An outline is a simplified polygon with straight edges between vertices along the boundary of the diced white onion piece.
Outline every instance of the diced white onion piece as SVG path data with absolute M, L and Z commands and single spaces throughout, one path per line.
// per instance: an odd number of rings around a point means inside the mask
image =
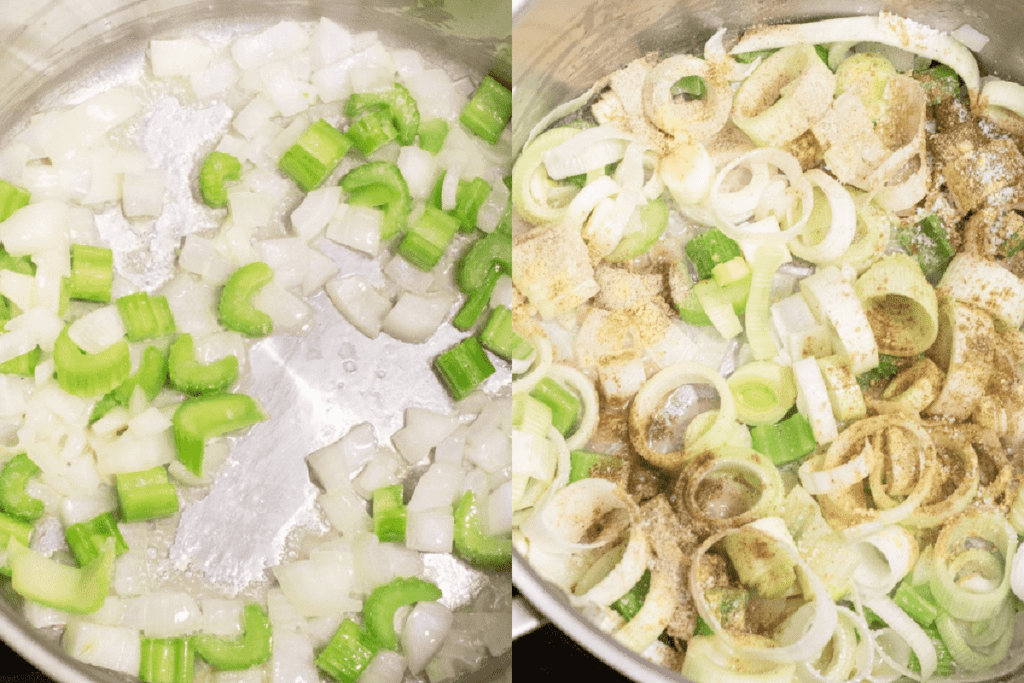
M 393 64 L 376 63 L 350 72 L 349 76 L 353 92 L 357 93 L 374 92 L 385 90 L 393 84 L 395 75 Z
M 289 237 L 260 241 L 257 246 L 260 256 L 260 260 L 266 263 L 274 270 L 275 278 L 279 284 L 287 289 L 301 288 L 303 294 L 310 295 L 338 272 L 338 266 L 327 256 L 315 249 L 310 248 L 301 237 Z
M 270 316 L 273 321 L 274 329 L 292 332 L 300 330 L 309 322 L 313 314 L 312 308 L 305 300 L 293 294 L 274 280 L 260 289 L 253 298 L 254 307 Z
M 373 425 L 367 422 L 363 422 L 354 426 L 339 440 L 339 445 L 349 473 L 356 473 L 369 462 L 377 454 L 378 446 Z
M 62 282 L 64 277 L 70 275 L 70 252 L 66 246 L 48 249 L 36 253 L 31 257 L 36 265 L 35 305 L 55 316 L 59 314 L 62 300 Z
M 797 408 L 810 422 L 815 439 L 818 444 L 825 444 L 835 439 L 838 434 L 838 429 L 822 374 L 815 358 L 811 357 L 794 362 L 792 367 L 794 380 L 797 386 Z
M 465 475 L 461 465 L 450 463 L 435 463 L 421 477 L 414 490 L 407 507 L 410 512 L 417 511 L 422 511 L 434 508 L 450 508 L 456 501 L 461 491 Z
M 407 548 L 421 552 L 442 553 L 451 553 L 453 548 L 454 530 L 454 519 L 452 509 L 448 508 L 434 508 L 417 511 L 409 511 L 407 515 L 406 544 Z
M 418 51 L 411 49 L 399 49 L 392 51 L 392 56 L 396 71 L 400 80 L 404 80 L 414 74 L 422 72 L 424 68 L 422 57 Z
M 512 529 L 511 508 L 511 481 L 507 481 L 492 491 L 488 496 L 485 517 L 487 525 L 486 530 L 487 535 L 495 536 L 508 533 Z
M 307 241 L 319 234 L 328 224 L 340 204 L 342 190 L 340 186 L 333 185 L 319 188 L 307 193 L 300 205 L 293 211 L 290 217 L 293 230 L 301 238 Z
M 951 36 L 960 42 L 967 48 L 973 52 L 978 53 L 986 46 L 989 41 L 989 37 L 979 31 L 969 24 L 965 23 L 950 32 Z
M 457 429 L 437 445 L 434 452 L 434 463 L 449 463 L 461 466 L 464 458 L 465 442 L 465 435 L 464 430 Z
M 64 498 L 60 504 L 59 513 L 60 520 L 65 527 L 78 523 L 88 521 L 105 512 L 114 512 L 117 508 L 117 502 L 113 487 L 101 486 L 94 492 L 87 495 L 77 496 L 71 496 Z
M 366 503 L 350 486 L 346 488 L 337 488 L 319 496 L 318 501 L 329 521 L 345 538 L 354 538 L 358 533 L 371 530 L 372 520 L 366 508 Z
M 344 454 L 344 442 L 340 440 L 319 449 L 308 455 L 306 459 L 308 465 L 314 474 L 317 481 L 328 493 L 341 490 L 351 490 L 350 472 Z
M 415 145 L 401 147 L 399 152 L 397 164 L 408 186 L 410 194 L 414 199 L 425 199 L 433 189 L 437 172 L 437 162 L 431 153 Z
M 319 673 L 315 663 L 315 656 L 313 644 L 308 636 L 288 630 L 275 628 L 273 638 L 273 646 L 269 665 L 270 683 L 300 683 L 318 681 Z
M 601 364 L 598 368 L 599 383 L 605 399 L 611 401 L 627 400 L 638 392 L 646 380 L 646 373 L 642 359 L 637 358 L 629 361 Z
M 403 427 L 392 435 L 392 441 L 398 451 L 409 464 L 415 464 L 429 455 L 430 450 L 439 444 L 459 426 L 459 420 L 457 416 L 418 407 L 410 407 L 405 410 Z
M 312 82 L 317 89 L 322 102 L 334 102 L 346 99 L 352 94 L 352 88 L 350 76 L 351 65 L 344 60 L 315 70 L 311 77 Z
M 165 78 L 179 76 L 186 76 L 198 73 L 207 68 L 213 57 L 214 52 L 212 48 L 197 38 L 181 38 L 179 39 L 154 39 L 150 41 L 149 54 L 153 75 L 158 78 Z
M 441 208 L 445 211 L 450 211 L 456 208 L 457 201 L 457 191 L 460 180 L 463 174 L 463 169 L 461 165 L 452 165 L 447 168 L 442 184 L 441 191 Z
M 164 286 L 162 292 L 167 298 L 179 333 L 190 333 L 197 337 L 209 335 L 221 329 L 216 313 L 218 298 L 218 292 L 214 287 L 198 282 L 191 274 L 181 273 Z
M 170 463 L 176 460 L 176 452 L 173 440 L 169 431 L 156 435 L 140 438 L 128 432 L 112 440 L 95 439 L 90 442 L 96 454 L 96 469 L 100 476 L 109 480 L 118 473 L 135 472 Z
M 383 214 L 381 210 L 370 207 L 356 206 L 341 204 L 326 228 L 325 235 L 330 240 L 375 257 L 380 252 L 380 237 Z
M 72 322 L 68 329 L 68 336 L 77 346 L 87 353 L 94 354 L 102 351 L 124 338 L 125 330 L 118 308 L 114 305 L 107 305 L 94 310 Z
M 420 294 L 424 294 L 434 284 L 435 278 L 433 273 L 420 270 L 399 254 L 395 254 L 388 261 L 383 270 L 384 275 L 392 282 L 402 289 Z
M 455 296 L 449 292 L 436 292 L 422 295 L 411 292 L 405 292 L 399 296 L 398 300 L 384 318 L 381 329 L 392 337 L 408 343 L 422 343 L 431 337 L 445 319 L 455 302 Z
M 467 99 L 458 93 L 448 73 L 442 69 L 427 69 L 419 73 L 411 75 L 406 79 L 405 83 L 410 92 L 416 100 L 422 120 L 437 118 L 453 121 L 458 118 L 459 114 Z
M 262 227 L 269 225 L 273 216 L 274 206 L 273 199 L 265 194 L 251 191 L 236 190 L 228 193 L 228 205 L 229 213 L 235 225 L 243 228 Z
M 224 257 L 218 250 L 214 241 L 208 238 L 191 233 L 184 238 L 178 259 L 179 266 L 182 270 L 199 276 L 205 283 L 215 286 L 224 285 L 235 270 L 235 265 Z
M 125 173 L 122 183 L 122 208 L 125 216 L 129 218 L 156 217 L 162 213 L 166 186 L 166 174 L 164 170 L 159 168 L 151 168 L 139 173 Z
M 373 491 L 379 488 L 400 483 L 406 467 L 397 454 L 389 449 L 378 448 L 374 456 L 367 464 L 353 482 L 355 490 L 365 499 L 370 499 Z
M 84 197 L 81 198 L 81 203 L 87 205 L 97 205 L 120 200 L 121 194 L 121 178 L 114 166 L 114 151 L 112 147 L 105 146 L 89 151 L 90 180 L 89 188 Z M 78 243 L 83 242 L 73 238 L 73 242 Z M 89 219 L 92 220 L 92 213 L 89 211 Z
M 382 649 L 378 651 L 359 677 L 359 683 L 402 683 L 407 665 L 405 656 L 394 651 Z
M 235 63 L 229 59 L 221 59 L 202 72 L 191 75 L 190 84 L 194 93 L 199 100 L 211 99 L 222 95 L 231 89 L 238 81 L 239 73 Z
M 266 598 L 268 617 L 274 629 L 284 631 L 296 631 L 302 626 L 304 619 L 296 610 L 282 590 L 275 586 L 268 589 Z
M 338 553 L 322 553 L 323 557 L 316 559 L 298 560 L 273 567 L 273 573 L 285 595 L 296 610 L 301 616 L 308 617 L 331 615 L 338 615 L 361 609 L 360 603 L 349 595 L 351 579 L 351 565 L 344 556 Z
M 280 60 L 306 49 L 310 41 L 310 36 L 299 23 L 291 21 L 283 21 L 257 35 L 238 38 L 231 46 L 231 54 L 241 69 L 249 69 Z
M 42 309 L 31 309 L 33 310 L 18 317 L 8 323 L 6 332 L 0 336 L 0 364 L 31 351 L 39 344 L 38 340 L 41 330 L 33 325 L 25 324 L 14 328 L 10 324 L 29 315 L 34 311 L 38 311 Z
M 345 276 L 327 283 L 325 287 L 334 305 L 348 321 L 366 336 L 372 339 L 379 335 L 385 317 L 392 306 L 391 301 L 375 289 L 367 278 L 359 274 Z
M 58 248 L 67 248 L 68 224 L 68 207 L 65 203 L 51 200 L 47 200 L 30 204 L 16 211 L 7 220 L 0 223 L 0 242 L 12 256 L 32 255 L 42 251 Z
M 837 352 L 847 360 L 854 374 L 858 375 L 878 366 L 878 347 L 865 311 L 849 279 L 834 266 L 829 266 L 800 281 L 800 289 L 812 312 L 820 322 L 827 323 L 834 333 L 833 344 Z
M 201 623 L 201 610 L 193 598 L 188 593 L 169 591 L 157 591 L 126 600 L 125 625 L 140 629 L 145 637 L 156 638 L 176 637 L 193 633 Z
M 225 637 L 236 637 L 242 634 L 242 617 L 244 605 L 244 600 L 237 598 L 232 599 L 216 598 L 204 598 L 199 601 L 201 612 L 200 632 Z
M 258 94 L 241 109 L 232 121 L 233 128 L 245 138 L 251 140 L 265 127 L 278 112 L 277 107 L 271 101 L 261 94 Z
M 406 620 L 401 636 L 401 645 L 408 658 L 408 669 L 414 673 L 420 673 L 440 648 L 452 625 L 453 617 L 450 610 L 438 602 L 423 602 L 415 605 Z
M 0 275 L 0 294 L 8 299 L 23 311 L 33 308 L 35 304 L 36 279 L 31 275 L 20 273 L 9 270 L 1 270 Z
M 511 444 L 509 435 L 498 429 L 492 429 L 482 434 L 468 434 L 466 443 L 465 458 L 487 472 L 493 473 L 511 465 Z
M 146 554 L 144 550 L 134 548 L 132 543 L 129 541 L 130 550 L 119 557 L 115 561 L 112 587 L 115 594 L 124 597 L 137 596 L 146 593 L 150 588 L 150 580 L 148 575 Z M 123 535 L 126 531 L 126 525 L 119 525 Z
M 311 104 L 315 103 L 317 96 L 316 88 L 304 78 L 299 78 L 294 75 L 288 65 L 283 63 L 273 63 L 260 68 L 260 77 L 264 93 L 268 96 L 282 116 L 291 117 L 308 110 Z
M 140 634 L 138 629 L 118 626 L 109 626 L 76 620 L 68 624 L 61 639 L 62 646 L 69 655 L 80 661 L 133 676 L 138 676 L 141 656 Z
M 128 428 L 135 437 L 142 438 L 156 435 L 164 432 L 171 428 L 172 424 L 167 415 L 157 407 L 150 407 L 140 414 L 133 418 L 128 423 Z
M 313 30 L 308 50 L 313 68 L 320 68 L 333 63 L 351 54 L 353 50 L 353 36 L 348 30 L 328 18 L 321 18 Z

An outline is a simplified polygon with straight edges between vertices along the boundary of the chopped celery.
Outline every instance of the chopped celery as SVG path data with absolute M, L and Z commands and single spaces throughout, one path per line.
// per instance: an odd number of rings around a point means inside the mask
M 89 564 L 80 568 L 61 563 L 29 549 L 12 536 L 7 545 L 8 562 L 11 568 L 12 588 L 23 597 L 48 607 L 76 614 L 91 614 L 101 607 L 109 592 L 115 556 L 114 542 L 110 540 L 106 542 L 99 556 Z
M 511 226 L 503 223 L 493 232 L 474 241 L 458 261 L 456 272 L 456 281 L 461 291 L 467 294 L 471 294 L 483 286 L 495 268 L 510 274 L 512 270 L 512 249 Z
M 225 185 L 226 181 L 236 181 L 241 178 L 242 166 L 240 161 L 232 155 L 222 151 L 214 150 L 204 160 L 199 172 L 199 187 L 201 196 L 204 202 L 212 208 L 223 208 L 227 206 L 227 190 Z
M 856 378 L 862 389 L 867 389 L 876 382 L 890 379 L 898 373 L 900 368 L 899 362 L 897 357 L 884 354 L 879 354 L 879 364 L 873 369 L 863 373 Z
M 552 410 L 552 420 L 553 424 L 563 436 L 568 436 L 576 425 L 582 408 L 582 403 L 579 397 L 550 377 L 545 377 L 537 383 L 530 392 L 531 396 L 548 405 Z
M 218 307 L 219 320 L 225 327 L 251 337 L 259 337 L 269 335 L 273 330 L 273 321 L 270 316 L 254 306 L 253 299 L 259 290 L 273 279 L 274 272 L 266 263 L 255 261 L 238 268 L 230 277 L 222 290 Z
M 364 156 L 368 156 L 380 148 L 398 137 L 398 132 L 388 111 L 380 109 L 366 112 L 352 123 L 346 134 L 351 139 L 353 144 Z
M 528 358 L 534 351 L 533 345 L 513 330 L 513 317 L 512 312 L 507 306 L 497 306 L 492 311 L 485 326 L 480 333 L 480 341 L 485 348 L 505 358 L 522 360 Z
M 0 180 L 0 222 L 7 220 L 14 212 L 28 204 L 30 200 L 31 196 L 28 190 L 17 186 L 5 180 Z
M 934 623 L 940 612 L 940 607 L 936 603 L 927 582 L 917 586 L 913 585 L 905 578 L 897 587 L 893 595 L 893 601 L 919 624 L 924 628 Z
M 37 520 L 43 515 L 45 508 L 43 501 L 30 496 L 25 489 L 29 480 L 41 474 L 41 469 L 26 453 L 22 452 L 14 456 L 6 462 L 0 472 L 0 508 L 6 513 L 19 519 L 30 522 Z
M 42 354 L 41 349 L 37 346 L 33 350 L 4 362 L 0 364 L 0 373 L 18 375 L 26 377 L 33 377 L 36 368 L 40 360 Z
M 933 214 L 923 219 L 913 226 L 904 226 L 896 231 L 897 240 L 916 258 L 927 280 L 934 285 L 938 283 L 955 253 L 948 239 L 945 228 L 940 218 Z
M 25 275 L 35 275 L 36 268 L 29 255 L 20 256 L 16 257 L 9 254 L 2 244 L 0 244 L 0 270 L 6 270 Z M 0 183 L 4 183 L 1 179 Z
M 809 421 L 801 413 L 797 412 L 775 424 L 757 425 L 750 430 L 753 449 L 770 459 L 776 465 L 782 465 L 803 457 L 813 451 L 817 445 Z
M 434 366 L 449 391 L 456 400 L 462 400 L 495 372 L 495 368 L 487 356 L 476 337 L 468 337 L 457 345 L 439 355 L 434 362 Z
M 87 521 L 69 525 L 65 530 L 65 537 L 68 545 L 80 566 L 85 566 L 100 556 L 105 546 L 107 539 L 114 539 L 115 556 L 119 556 L 129 549 L 127 544 L 123 537 L 112 513 L 105 512 Z
M 408 186 L 397 164 L 387 161 L 373 161 L 356 167 L 347 173 L 341 180 L 340 184 L 343 190 L 350 195 L 350 203 L 379 207 L 384 210 L 384 220 L 381 233 L 381 240 L 386 241 L 405 231 L 412 204 Z M 378 190 L 379 200 L 369 201 L 365 199 L 358 200 L 353 196 L 371 189 Z
M 142 637 L 140 643 L 140 666 L 138 674 L 139 679 L 145 683 L 191 683 L 194 676 L 194 650 L 191 639 L 186 637 L 162 638 L 152 638 Z
M 68 281 L 68 293 L 70 298 L 105 303 L 110 302 L 113 278 L 113 254 L 111 249 L 87 245 L 75 244 L 71 246 L 71 272 Z
M 186 333 L 178 336 L 170 347 L 168 355 L 168 371 L 171 385 L 180 392 L 194 395 L 221 391 L 228 388 L 238 377 L 238 357 L 231 355 L 210 363 L 202 363 L 196 359 L 193 339 L 191 334 Z
M 964 91 L 960 78 L 952 68 L 942 63 L 931 67 L 915 71 L 912 76 L 920 82 L 928 98 L 929 104 L 936 105 L 949 98 L 962 98 Z
M 394 624 L 394 616 L 399 607 L 419 602 L 440 600 L 442 592 L 436 585 L 418 577 L 400 577 L 373 589 L 364 601 L 363 610 L 365 624 L 371 636 L 375 638 L 382 648 L 394 650 L 399 646 Z
M 476 177 L 470 180 L 459 180 L 456 195 L 456 206 L 451 213 L 458 220 L 461 232 L 470 233 L 476 231 L 478 211 L 488 197 L 491 191 L 491 187 L 484 178 Z
M 767 57 L 777 51 L 777 49 L 764 49 L 766 50 L 750 51 L 752 52 L 739 53 L 732 55 L 735 60 L 741 63 L 748 64 L 752 63 L 758 59 L 762 59 Z
M 161 465 L 149 469 L 135 472 L 119 473 L 115 476 L 116 488 L 121 516 L 127 523 L 169 516 L 179 511 L 179 502 L 175 488 L 169 480 L 166 468 Z
M 512 92 L 488 74 L 482 81 L 473 95 L 460 114 L 460 122 L 477 135 L 491 144 L 496 144 L 502 132 L 509 123 L 512 113 Z
M 625 234 L 613 251 L 604 258 L 611 262 L 619 262 L 631 260 L 647 252 L 659 239 L 668 225 L 669 212 L 666 203 L 660 199 L 655 199 L 648 202 L 639 209 L 639 229 Z
M 34 529 L 34 523 L 22 520 L 0 512 L 0 548 L 6 549 L 12 539 L 24 547 L 29 547 Z M 11 572 L 9 562 L 5 559 L 0 566 L 0 574 L 10 577 Z
M 405 86 L 396 82 L 391 89 L 383 92 L 357 93 L 350 96 L 345 107 L 345 115 L 351 119 L 361 115 L 382 116 L 381 125 L 385 122 L 395 133 L 391 139 L 397 139 L 402 146 L 411 145 L 415 139 L 420 125 L 419 110 L 414 98 Z M 357 126 L 362 118 L 355 120 L 353 127 Z
M 673 85 L 671 91 L 674 96 L 682 95 L 694 99 L 703 99 L 707 91 L 707 85 L 702 77 L 695 75 L 689 75 L 681 78 Z
M 628 621 L 635 617 L 642 607 L 650 589 L 651 577 L 651 571 L 648 569 L 627 593 L 610 605 L 612 609 Z
M 98 353 L 90 354 L 83 351 L 71 340 L 66 326 L 54 342 L 53 360 L 58 384 L 65 391 L 75 396 L 88 397 L 104 394 L 121 384 L 131 374 L 131 361 L 128 341 L 123 339 Z
M 355 683 L 363 671 L 373 659 L 380 647 L 368 631 L 350 619 L 345 619 L 338 628 L 327 645 L 315 659 L 316 666 L 340 683 Z
M 115 302 L 125 328 L 127 337 L 130 342 L 134 342 L 166 336 L 176 331 L 176 325 L 166 297 L 161 295 L 153 296 L 144 291 L 140 291 L 118 298 Z
M 737 242 L 726 235 L 720 229 L 714 228 L 694 237 L 685 244 L 685 254 L 696 265 L 699 281 L 712 277 L 714 266 L 729 261 L 742 254 Z
M 483 533 L 475 493 L 471 490 L 465 492 L 455 506 L 454 511 L 455 524 L 454 535 L 454 546 L 457 553 L 472 564 L 476 566 L 494 567 L 507 565 L 511 560 L 511 538 L 503 536 L 491 536 Z
M 240 638 L 234 639 L 204 634 L 198 634 L 192 638 L 196 653 L 215 668 L 221 670 L 239 670 L 246 669 L 262 664 L 270 658 L 272 647 L 272 627 L 267 614 L 259 604 L 247 603 L 243 609 L 243 632 Z
M 101 418 L 115 406 L 127 407 L 136 388 L 140 388 L 148 400 L 152 401 L 165 385 L 167 381 L 167 353 L 156 346 L 148 346 L 144 352 L 137 372 L 108 393 L 94 405 L 90 418 L 90 424 Z
M 440 118 L 420 122 L 418 133 L 418 145 L 423 149 L 435 155 L 440 152 L 448 133 L 449 127 L 447 121 Z
M 480 287 L 473 291 L 467 296 L 466 300 L 453 320 L 453 326 L 462 331 L 467 331 L 475 325 L 488 305 L 494 289 L 503 272 L 498 268 L 493 268 Z M 481 341 L 486 345 L 481 335 Z
M 300 188 L 308 192 L 320 186 L 339 164 L 353 143 L 348 137 L 323 119 L 319 119 L 307 128 L 292 147 L 288 149 L 279 161 L 279 169 L 295 181 Z
M 374 489 L 372 497 L 372 511 L 373 531 L 380 541 L 403 543 L 406 537 L 407 509 L 403 502 L 403 486 L 399 484 Z
M 615 470 L 619 469 L 624 461 L 616 456 L 597 453 L 581 449 L 577 449 L 570 452 L 570 464 L 569 483 L 590 477 L 593 471 L 606 469 Z
M 240 430 L 267 419 L 265 414 L 256 401 L 247 395 L 226 393 L 203 395 L 185 400 L 177 408 L 172 419 L 172 426 L 178 458 L 187 469 L 197 476 L 202 476 L 204 449 L 206 439 Z
M 408 232 L 399 244 L 398 251 L 405 259 L 422 271 L 429 271 L 438 263 L 459 227 L 458 221 L 446 213 L 428 205 L 424 207 L 423 213 L 409 228 Z

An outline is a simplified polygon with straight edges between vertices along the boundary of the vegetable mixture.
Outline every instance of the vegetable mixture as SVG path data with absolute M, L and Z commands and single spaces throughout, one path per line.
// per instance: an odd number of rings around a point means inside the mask
M 513 168 L 513 326 L 529 356 L 513 362 L 513 545 L 541 576 L 563 589 L 582 615 L 624 645 L 698 683 L 737 681 L 989 680 L 1024 665 L 1024 553 L 1016 552 L 1024 524 L 1024 255 L 1024 87 L 981 74 L 973 52 L 952 35 L 884 14 L 748 29 L 728 49 L 724 28 L 707 41 L 703 55 L 651 55 L 632 62 L 538 123 Z M 985 38 L 965 29 L 957 32 L 978 51 Z
M 392 683 L 455 678 L 510 648 L 510 529 L 511 403 L 507 387 L 509 359 L 522 354 L 512 327 L 509 90 L 490 76 L 474 83 L 427 64 L 417 51 L 387 48 L 374 32 L 353 33 L 327 18 L 307 25 L 288 21 L 222 42 L 195 36 L 152 39 L 141 77 L 33 116 L 0 153 L 0 562 L 29 622 L 58 636 L 71 657 L 153 683 L 242 680 Z M 417 372 L 442 385 L 448 410 L 395 404 L 405 423 L 393 434 L 379 434 L 370 422 L 348 425 L 344 436 L 307 456 L 316 521 L 312 528 L 284 527 L 280 552 L 258 582 L 241 587 L 194 580 L 203 570 L 169 553 L 180 518 L 205 497 L 223 468 L 247 467 L 231 457 L 231 443 L 258 424 L 293 430 L 247 392 L 250 348 L 277 335 L 304 336 L 315 323 L 319 299 L 349 335 L 420 345 L 454 322 L 458 341 Z M 217 138 L 198 143 L 189 130 L 164 157 L 154 159 L 147 144 L 153 110 L 172 105 L 177 115 L 216 118 Z M 446 556 L 476 583 L 447 595 L 432 558 Z M 135 249 L 119 250 L 107 241 L 117 225 L 138 239 Z M 342 250 L 362 266 L 346 273 L 332 256 Z M 351 370 L 337 357 L 323 371 L 340 377 Z M 160 245 L 170 245 L 170 272 L 160 271 Z M 185 209 L 174 194 L 178 183 L 186 194 Z M 284 546 L 285 531 L 302 537 Z M 367 401 L 351 391 L 341 401 Z

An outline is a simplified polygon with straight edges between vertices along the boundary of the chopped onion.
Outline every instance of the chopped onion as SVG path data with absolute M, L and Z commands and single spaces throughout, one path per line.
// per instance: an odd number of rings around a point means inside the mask
M 422 602 L 415 605 L 406 620 L 400 639 L 402 649 L 408 659 L 408 669 L 414 673 L 420 673 L 439 650 L 453 622 L 452 612 L 439 602 Z

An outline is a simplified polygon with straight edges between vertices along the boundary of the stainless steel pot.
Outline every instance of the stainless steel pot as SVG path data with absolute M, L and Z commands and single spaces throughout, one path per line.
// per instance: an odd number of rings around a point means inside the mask
M 513 15 L 514 140 L 521 146 L 538 120 L 558 105 L 584 93 L 599 78 L 648 53 L 700 52 L 706 39 L 722 26 L 731 30 L 727 37 L 736 37 L 737 31 L 754 24 L 792 22 L 886 11 L 905 16 L 941 30 L 952 30 L 966 23 L 991 38 L 980 54 L 982 72 L 1017 80 L 1024 80 L 1024 51 L 1019 50 L 1019 38 L 1024 30 L 1024 19 L 1019 0 L 980 0 L 939 2 L 934 0 L 847 1 L 831 0 L 517 0 Z M 626 649 L 579 617 L 560 591 L 540 579 L 518 555 L 513 559 L 513 582 L 530 604 L 516 606 L 515 633 L 525 633 L 544 617 L 612 667 L 636 681 L 657 682 L 680 681 L 679 675 L 649 662 Z M 1024 672 L 1006 680 L 1024 681 Z
M 325 15 L 354 31 L 377 31 L 390 46 L 416 48 L 433 63 L 442 63 L 478 79 L 488 72 L 507 83 L 512 79 L 509 0 L 44 0 L 40 2 L 0 0 L 0 138 L 39 107 L 60 101 L 64 95 L 118 76 L 124 64 L 140 65 L 150 37 L 255 30 L 282 19 L 313 20 Z M 268 474 L 261 481 L 223 475 L 213 487 L 236 507 L 213 510 L 206 521 L 197 518 L 186 523 L 195 535 L 207 539 L 194 548 L 212 562 L 218 552 L 239 560 L 251 546 L 266 559 L 266 547 L 256 545 L 247 520 L 273 518 L 257 530 L 269 539 L 283 535 L 301 507 L 308 505 L 309 483 L 302 458 L 312 450 L 335 439 L 356 422 L 372 421 L 382 436 L 392 433 L 401 419 L 401 409 L 384 410 L 380 407 L 412 405 L 411 395 L 437 403 L 447 401 L 431 376 L 425 358 L 412 359 L 399 348 L 376 348 L 355 336 L 347 343 L 338 319 L 322 297 L 316 312 L 326 317 L 301 341 L 270 341 L 261 356 L 270 375 L 253 380 L 251 388 L 273 416 L 295 408 L 302 413 L 287 422 L 290 448 L 270 448 L 264 437 L 251 438 L 253 448 L 268 457 L 276 451 L 277 463 L 264 459 Z M 22 617 L 8 583 L 0 587 L 0 638 L 46 675 L 62 683 L 123 683 L 124 677 L 67 658 L 56 641 L 31 627 Z M 469 596 L 487 583 L 487 576 L 442 562 L 435 569 L 458 595 Z M 495 658 L 467 681 L 511 681 L 511 654 Z M 352 357 L 359 353 L 359 368 L 346 368 L 345 389 L 340 386 L 338 369 L 324 365 L 324 356 L 340 366 L 339 343 Z M 216 526 L 233 536 L 222 543 L 204 533 L 217 516 Z M 424 382 L 408 381 L 410 364 L 423 368 Z M 245 496 L 246 486 L 272 486 L 255 498 Z M 257 500 L 261 515 L 237 514 Z M 202 567 L 208 578 L 214 574 L 209 563 Z M 424 347 L 416 353 L 429 355 L 438 351 Z M 270 407 L 277 401 L 280 413 Z M 299 454 L 281 459 L 283 453 Z

